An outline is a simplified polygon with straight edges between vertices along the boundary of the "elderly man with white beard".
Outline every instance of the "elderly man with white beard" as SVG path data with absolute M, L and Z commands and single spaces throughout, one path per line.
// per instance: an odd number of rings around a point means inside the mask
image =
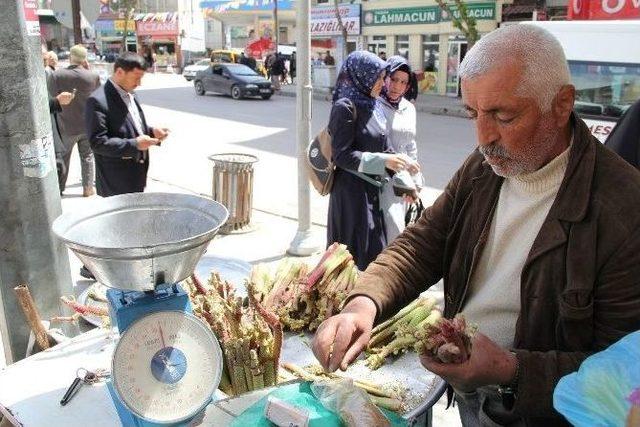
M 463 101 L 477 129 L 477 147 L 453 177 L 442 194 L 414 225 L 407 228 L 360 276 L 341 313 L 325 321 L 316 332 L 312 350 L 326 370 L 344 369 L 360 354 L 368 342 L 373 324 L 390 316 L 440 279 L 444 279 L 445 317 L 451 318 L 462 311 L 468 320 L 479 325 L 469 360 L 458 364 L 445 364 L 421 355 L 423 366 L 448 381 L 459 407 L 462 425 L 567 425 L 552 405 L 553 389 L 561 377 L 577 369 L 585 358 L 640 327 L 640 173 L 601 145 L 572 111 L 575 95 L 563 51 L 557 40 L 545 30 L 527 24 L 502 27 L 482 38 L 467 54 L 460 68 Z

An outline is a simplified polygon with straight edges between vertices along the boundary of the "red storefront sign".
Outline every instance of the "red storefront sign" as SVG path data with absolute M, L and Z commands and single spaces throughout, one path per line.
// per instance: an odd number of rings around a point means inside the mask
M 623 19 L 640 19 L 640 0 L 570 0 L 568 7 L 568 19 L 575 20 L 600 20 Z
M 151 21 L 147 22 L 143 21 L 136 21 L 136 32 L 138 36 L 150 36 L 155 37 L 159 36 L 170 37 L 176 37 L 179 33 L 178 24 L 177 20 L 175 21 L 161 22 L 155 21 Z
M 38 5 L 36 0 L 23 0 L 23 6 L 27 35 L 31 36 L 35 36 L 40 35 L 39 19 L 37 13 Z

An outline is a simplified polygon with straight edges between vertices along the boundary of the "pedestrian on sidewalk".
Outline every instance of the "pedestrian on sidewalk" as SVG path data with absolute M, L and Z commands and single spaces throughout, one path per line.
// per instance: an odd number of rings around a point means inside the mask
M 296 51 L 292 52 L 289 64 L 289 72 L 291 79 L 291 84 L 295 84 L 296 70 L 297 65 L 296 60 L 297 62 L 296 55 Z
M 281 90 L 281 78 L 285 71 L 285 67 L 284 60 L 281 54 L 277 53 L 274 58 L 271 62 L 270 71 L 271 81 L 274 87 L 274 90 L 279 91 Z
M 398 171 L 406 167 L 406 160 L 399 155 L 391 154 L 386 135 L 386 122 L 383 114 L 374 114 L 377 98 L 384 84 L 386 63 L 370 52 L 356 51 L 350 54 L 344 62 L 336 82 L 328 129 L 332 137 L 333 160 L 337 168 L 334 175 L 334 183 L 330 195 L 327 226 L 327 247 L 336 241 L 347 246 L 358 268 L 363 271 L 387 244 L 383 213 L 380 202 L 380 187 L 388 176 L 387 169 Z
M 405 218 L 409 207 L 419 202 L 419 190 L 423 185 L 423 179 L 417 159 L 416 128 L 416 111 L 414 105 L 404 97 L 410 86 L 410 80 L 412 72 L 407 60 L 402 56 L 397 55 L 389 58 L 385 84 L 376 105 L 376 111 L 381 111 L 386 120 L 386 131 L 389 147 L 394 153 L 404 155 L 407 163 L 407 169 L 397 173 L 389 184 L 383 186 L 381 193 L 381 206 L 384 213 L 384 218 L 387 242 L 392 242 L 405 228 Z M 396 192 L 403 193 L 399 197 Z
M 85 115 L 87 131 L 92 148 L 95 154 L 96 170 L 96 184 L 98 195 L 105 197 L 128 193 L 143 192 L 146 185 L 147 173 L 149 166 L 149 147 L 159 145 L 169 134 L 169 130 L 165 128 L 148 126 L 144 114 L 136 97 L 134 91 L 140 84 L 146 69 L 146 62 L 138 54 L 126 53 L 115 60 L 113 76 L 89 97 Z
M 64 92 L 68 92 L 74 95 L 72 102 L 68 105 L 62 107 L 62 111 L 57 114 L 57 122 L 62 140 L 62 149 L 57 152 L 57 162 L 62 166 L 58 177 L 61 195 L 65 189 L 68 176 L 71 155 L 75 146 L 77 146 L 80 158 L 83 196 L 88 197 L 95 194 L 94 181 L 94 158 L 84 124 L 84 119 L 86 102 L 91 93 L 100 86 L 100 79 L 98 74 L 89 70 L 86 47 L 80 45 L 74 45 L 70 50 L 69 60 L 70 64 L 67 68 L 58 68 L 53 74 L 51 79 L 53 93 L 57 95 Z
M 331 54 L 329 50 L 327 50 L 324 57 L 324 65 L 329 66 L 335 66 L 335 59 Z
M 345 369 L 367 345 L 374 322 L 388 318 L 428 288 L 444 279 L 444 318 L 451 319 L 460 312 L 478 328 L 471 341 L 469 358 L 461 363 L 443 363 L 426 353 L 419 357 L 425 368 L 444 379 L 455 396 L 463 426 L 569 426 L 566 420 L 554 407 L 554 389 L 562 377 L 576 371 L 590 354 L 603 350 L 629 333 L 640 330 L 640 214 L 640 173 L 602 145 L 573 111 L 576 94 L 561 43 L 545 29 L 528 25 L 503 26 L 482 37 L 467 53 L 459 68 L 463 101 L 476 126 L 477 146 L 456 172 L 442 194 L 412 227 L 408 227 L 359 277 L 341 313 L 324 321 L 317 330 L 312 349 L 326 370 Z

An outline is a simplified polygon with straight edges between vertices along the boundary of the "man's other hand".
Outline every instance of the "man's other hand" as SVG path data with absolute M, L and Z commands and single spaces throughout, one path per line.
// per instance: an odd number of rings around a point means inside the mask
M 156 138 L 160 141 L 162 141 L 167 138 L 168 134 L 169 136 L 170 130 L 167 128 L 153 128 L 153 134 L 154 138 Z
M 312 345 L 312 351 L 324 369 L 332 372 L 339 368 L 344 371 L 353 360 L 357 358 L 369 341 L 372 328 L 377 312 L 376 306 L 370 298 L 363 296 L 357 296 L 350 301 L 339 314 L 329 318 L 322 323 L 316 333 Z
M 421 363 L 425 368 L 444 379 L 457 390 L 464 392 L 469 392 L 486 385 L 501 385 L 510 383 L 515 379 L 517 362 L 515 355 L 508 350 L 500 347 L 483 334 L 477 333 L 472 342 L 471 356 L 466 362 L 455 364 L 449 364 L 441 363 L 429 355 L 420 355 Z
M 62 92 L 56 96 L 56 98 L 60 105 L 65 106 L 70 104 L 74 97 L 73 93 L 67 92 Z
M 149 149 L 150 146 L 156 145 L 160 143 L 160 140 L 156 138 L 153 138 L 147 135 L 141 135 L 136 138 L 136 143 L 138 150 L 144 151 Z

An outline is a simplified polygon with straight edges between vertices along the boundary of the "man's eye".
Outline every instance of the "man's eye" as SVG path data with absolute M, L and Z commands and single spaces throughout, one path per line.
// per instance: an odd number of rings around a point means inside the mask
M 496 118 L 499 123 L 504 124 L 508 124 L 512 122 L 515 118 L 514 116 L 503 116 L 497 115 Z

